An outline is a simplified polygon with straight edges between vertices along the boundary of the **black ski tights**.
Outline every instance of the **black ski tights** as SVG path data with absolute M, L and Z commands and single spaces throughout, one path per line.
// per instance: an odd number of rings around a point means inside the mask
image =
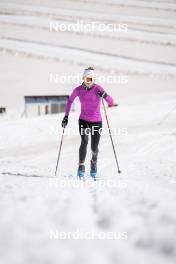
M 98 122 L 90 122 L 80 119 L 79 120 L 79 131 L 81 138 L 81 144 L 79 150 L 79 161 L 80 163 L 84 163 L 86 156 L 87 152 L 87 148 L 89 137 L 90 133 L 91 135 L 91 141 L 92 159 L 93 161 L 97 161 L 98 151 L 98 147 L 101 135 L 102 125 L 102 121 Z

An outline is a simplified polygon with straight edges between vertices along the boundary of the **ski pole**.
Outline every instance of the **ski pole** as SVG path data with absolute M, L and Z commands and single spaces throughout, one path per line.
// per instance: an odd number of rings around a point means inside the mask
M 56 166 L 55 175 L 56 176 L 58 168 L 60 157 L 62 147 L 64 135 L 65 129 L 65 128 L 64 126 L 62 133 L 61 141 L 60 144 L 58 157 Z
M 117 166 L 118 172 L 119 173 L 121 173 L 121 170 L 120 170 L 118 161 L 115 148 L 111 132 L 109 121 L 107 113 L 104 102 L 103 98 L 102 97 L 102 101 L 105 115 L 107 123 L 108 128 L 111 141 L 112 145 L 115 158 Z

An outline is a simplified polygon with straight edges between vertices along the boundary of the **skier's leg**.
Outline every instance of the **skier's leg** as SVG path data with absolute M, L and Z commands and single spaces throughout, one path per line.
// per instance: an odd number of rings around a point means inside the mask
M 96 180 L 97 166 L 98 151 L 98 146 L 100 141 L 102 126 L 102 122 L 97 122 L 92 125 L 94 126 L 91 126 L 91 147 L 92 153 L 91 166 L 90 173 L 92 177 L 93 177 L 95 181 Z
M 89 135 L 89 130 L 87 122 L 83 120 L 79 119 L 79 131 L 81 138 L 81 144 L 79 150 L 79 161 L 80 163 L 84 163 L 85 161 L 86 156 L 87 152 L 88 139 Z
M 91 146 L 92 156 L 92 160 L 96 162 L 98 157 L 98 150 L 99 152 L 98 148 L 101 136 L 102 124 L 102 122 L 94 122 L 93 124 L 92 122 L 91 131 Z

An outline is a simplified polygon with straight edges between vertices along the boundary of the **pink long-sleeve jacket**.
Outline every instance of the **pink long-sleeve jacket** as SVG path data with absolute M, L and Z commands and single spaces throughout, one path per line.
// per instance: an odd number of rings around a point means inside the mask
M 81 104 L 81 110 L 80 119 L 82 119 L 91 122 L 97 122 L 102 121 L 101 110 L 100 112 L 101 103 L 101 99 L 98 94 L 99 90 L 101 92 L 105 92 L 104 88 L 97 84 L 95 84 L 90 90 L 86 90 L 84 86 L 82 85 L 79 86 L 75 88 L 69 98 L 69 99 L 67 103 L 65 115 L 67 115 L 68 116 L 70 112 L 71 106 L 75 98 L 78 96 Z M 105 99 L 109 106 L 113 106 L 113 100 L 108 94 L 107 97 Z

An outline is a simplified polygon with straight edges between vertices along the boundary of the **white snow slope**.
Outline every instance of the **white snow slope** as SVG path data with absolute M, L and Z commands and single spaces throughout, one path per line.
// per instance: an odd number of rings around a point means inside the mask
M 56 264 L 103 263 L 112 264 L 116 263 L 125 264 L 139 263 L 144 264 L 164 264 L 175 263 L 176 259 L 176 179 L 175 175 L 176 171 L 176 131 L 175 127 L 176 109 L 173 110 L 176 103 L 173 99 L 165 101 L 164 99 L 154 104 L 123 106 L 107 110 L 112 128 L 121 129 L 121 135 L 113 135 L 120 165 L 123 174 L 118 175 L 110 140 L 107 134 L 103 135 L 101 141 L 99 160 L 99 178 L 97 182 L 91 181 L 88 177 L 90 153 L 90 147 L 86 167 L 87 171 L 86 182 L 80 182 L 76 177 L 79 144 L 80 140 L 77 134 L 77 121 L 79 113 L 71 113 L 69 125 L 66 131 L 75 129 L 75 134 L 65 135 L 57 177 L 54 176 L 59 144 L 61 137 L 60 123 L 63 115 L 57 115 L 9 121 L 3 117 L 0 124 L 0 259 L 3 264 L 32 264 L 49 263 Z M 116 239 L 110 238 L 109 233 L 116 235 Z M 89 231 L 92 237 L 86 237 Z M 106 123 L 104 119 L 104 128 L 106 128 Z M 170 110 L 170 114 L 165 116 Z

